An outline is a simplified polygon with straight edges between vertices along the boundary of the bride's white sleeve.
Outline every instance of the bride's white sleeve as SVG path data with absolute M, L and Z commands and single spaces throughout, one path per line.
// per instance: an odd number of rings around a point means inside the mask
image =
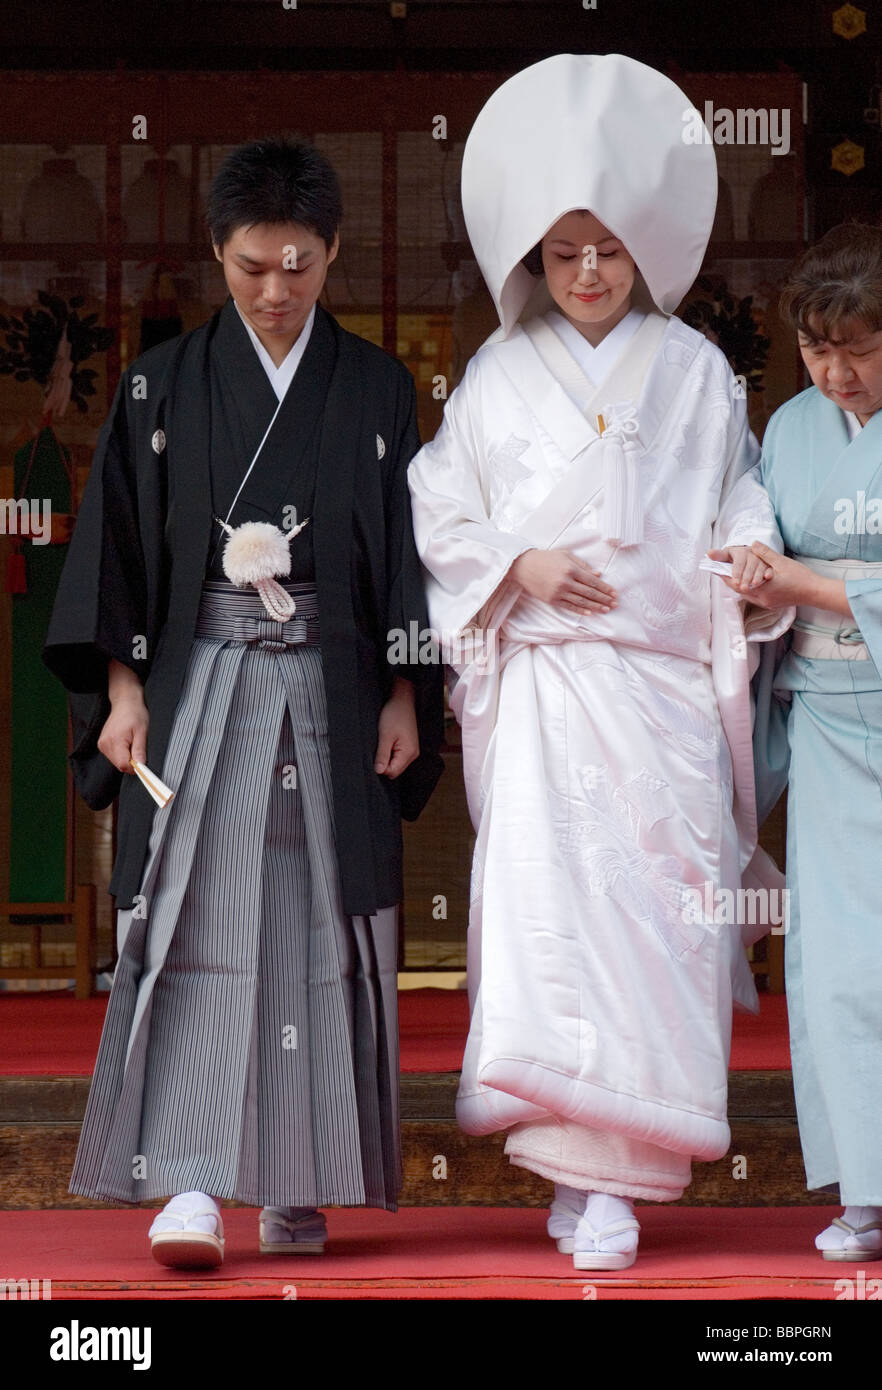
M 762 482 L 760 466 L 761 450 L 748 424 L 746 400 L 733 395 L 727 433 L 727 464 L 722 487 L 719 511 L 714 528 L 714 546 L 721 549 L 733 546 L 749 546 L 756 540 L 781 554 L 784 548 L 771 500 Z M 797 610 L 792 606 L 781 609 L 766 609 L 752 604 L 745 595 L 743 601 L 744 632 L 748 642 L 769 642 L 781 636 L 792 625 Z M 751 666 L 756 666 L 757 656 L 752 653 Z
M 532 545 L 514 532 L 499 529 L 490 519 L 488 437 L 485 425 L 488 389 L 482 379 L 481 352 L 470 361 L 463 379 L 446 402 L 442 423 L 437 435 L 419 451 L 409 465 L 408 475 L 416 543 L 425 571 L 427 601 L 431 627 L 453 639 L 465 629 L 486 623 L 508 587 L 521 588 L 506 576 L 514 560 Z

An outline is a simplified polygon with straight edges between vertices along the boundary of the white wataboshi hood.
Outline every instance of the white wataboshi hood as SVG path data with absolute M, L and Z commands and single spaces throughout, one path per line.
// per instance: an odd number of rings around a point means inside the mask
M 696 110 L 681 90 L 660 72 L 626 56 L 560 54 L 532 65 L 505 82 L 488 100 L 475 121 L 464 150 L 462 169 L 462 206 L 470 240 L 507 337 L 537 285 L 535 279 L 520 262 L 556 221 L 570 210 L 588 209 L 621 240 L 636 262 L 655 305 L 670 314 L 693 283 L 700 268 L 713 222 L 717 196 L 716 162 L 712 144 L 685 143 L 683 136 Z

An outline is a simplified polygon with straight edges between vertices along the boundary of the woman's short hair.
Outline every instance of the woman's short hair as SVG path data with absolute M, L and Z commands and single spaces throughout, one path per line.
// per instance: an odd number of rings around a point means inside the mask
M 854 222 L 837 225 L 801 256 L 786 279 L 779 301 L 780 312 L 785 321 L 813 342 L 828 341 L 842 321 L 853 318 L 862 321 L 871 332 L 882 330 L 882 228 Z
M 280 136 L 256 140 L 241 146 L 230 153 L 214 178 L 207 199 L 206 220 L 213 244 L 221 247 L 238 228 L 266 224 L 298 223 L 308 228 L 331 248 L 342 217 L 342 199 L 338 176 L 327 158 L 307 140 L 294 136 Z

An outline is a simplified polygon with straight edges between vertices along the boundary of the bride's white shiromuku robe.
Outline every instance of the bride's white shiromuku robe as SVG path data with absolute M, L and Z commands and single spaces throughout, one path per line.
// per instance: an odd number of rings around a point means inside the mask
M 773 677 L 774 699 L 757 722 L 757 785 L 760 810 L 770 809 L 784 785 L 788 785 L 787 882 L 789 890 L 789 930 L 785 938 L 786 980 L 795 1096 L 808 1188 L 817 1189 L 838 1184 L 843 1205 L 882 1205 L 882 916 L 878 887 L 882 817 L 882 411 L 863 426 L 812 387 L 781 407 L 770 420 L 763 443 L 762 472 L 788 553 L 824 576 L 844 581 L 853 619 L 822 610 L 799 607 L 791 636 L 766 655 L 778 659 Z
M 715 1160 L 728 1150 L 727 1071 L 733 996 L 754 1012 L 758 1004 L 743 944 L 765 933 L 768 920 L 739 928 L 724 903 L 744 885 L 781 888 L 784 880 L 756 843 L 749 683 L 758 641 L 778 635 L 794 616 L 759 613 L 745 634 L 742 600 L 698 565 L 708 548 L 761 541 L 781 550 L 772 507 L 758 480 L 758 451 L 730 368 L 719 349 L 675 318 L 632 310 L 593 354 L 594 380 L 563 345 L 560 315 L 547 314 L 483 345 L 448 401 L 439 434 L 410 462 L 409 475 L 417 547 L 426 570 L 429 617 L 451 667 L 451 704 L 462 727 L 464 777 L 476 841 L 472 871 L 468 969 L 472 1016 L 457 1105 L 458 1122 L 470 1134 L 507 1129 L 510 1160 L 569 1185 L 667 1200 L 679 1197 L 690 1179 L 689 1156 Z M 629 400 L 636 408 L 644 540 L 626 547 L 604 539 L 598 413 Z M 568 549 L 601 573 L 618 595 L 615 610 L 583 616 L 530 597 L 506 573 L 529 547 Z M 714 908 L 696 912 L 697 897 L 711 893 Z

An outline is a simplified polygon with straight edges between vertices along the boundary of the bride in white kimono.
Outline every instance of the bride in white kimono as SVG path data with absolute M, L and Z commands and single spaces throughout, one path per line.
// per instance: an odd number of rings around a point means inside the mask
M 548 1231 L 580 1269 L 625 1268 L 638 1248 L 633 1199 L 677 1200 L 691 1180 L 690 1158 L 717 1159 L 728 1151 L 727 1070 L 733 995 L 752 1010 L 758 1003 L 742 943 L 768 931 L 768 919 L 739 926 L 718 904 L 746 884 L 779 888 L 784 881 L 756 844 L 749 682 L 759 641 L 778 635 L 793 619 L 793 610 L 744 618 L 744 596 L 771 573 L 747 548 L 755 540 L 782 549 L 773 511 L 756 475 L 759 453 L 731 367 L 717 347 L 670 315 L 698 272 L 715 213 L 716 171 L 712 146 L 682 144 L 687 99 L 672 82 L 629 58 L 558 55 L 519 73 L 496 92 L 481 112 L 464 149 L 462 204 L 474 253 L 497 306 L 501 327 L 476 354 L 447 403 L 440 432 L 409 465 L 415 536 L 426 574 L 429 617 L 450 668 L 451 704 L 462 727 L 464 773 L 476 840 L 472 872 L 468 970 L 472 1016 L 457 1106 L 461 1127 L 476 1135 L 506 1128 L 509 1160 L 555 1181 Z M 708 549 L 739 586 L 735 593 L 700 566 Z

